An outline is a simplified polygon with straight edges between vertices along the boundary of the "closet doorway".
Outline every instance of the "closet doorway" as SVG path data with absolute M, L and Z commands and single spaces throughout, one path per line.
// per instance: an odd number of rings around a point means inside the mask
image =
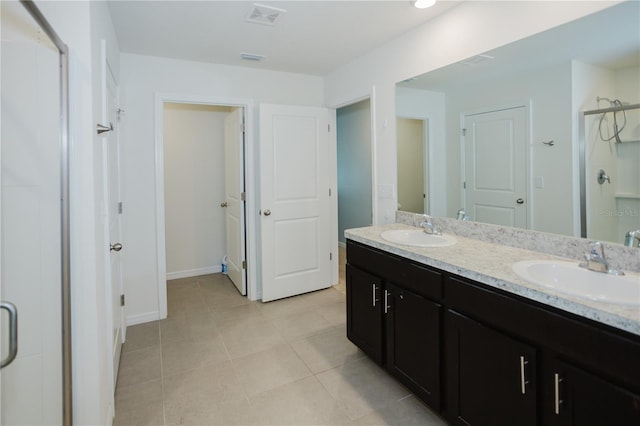
M 163 212 L 163 219 L 159 225 L 159 237 L 164 229 L 164 244 L 159 244 L 159 250 L 164 250 L 164 266 L 159 271 L 160 312 L 166 313 L 166 280 L 176 279 L 223 272 L 223 267 L 242 296 L 247 294 L 245 194 L 245 136 L 244 126 L 246 110 L 245 106 L 181 101 L 164 101 L 162 105 L 162 163 L 158 162 L 162 171 L 162 189 L 163 203 L 158 206 Z

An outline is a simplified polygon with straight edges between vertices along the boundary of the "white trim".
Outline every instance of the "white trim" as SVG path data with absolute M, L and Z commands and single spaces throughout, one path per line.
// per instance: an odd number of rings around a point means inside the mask
M 171 280 L 198 276 L 217 273 L 221 273 L 222 269 L 221 265 L 218 265 L 209 267 L 187 270 L 172 272 L 167 272 L 166 277 L 167 280 Z
M 253 119 L 254 103 L 252 99 L 238 99 L 222 97 L 206 97 L 195 95 L 155 92 L 154 97 L 154 121 L 156 212 L 156 245 L 158 296 L 158 317 L 151 320 L 167 318 L 166 267 L 166 253 L 164 195 L 164 157 L 163 134 L 163 107 L 165 102 L 230 106 L 243 108 L 245 126 L 245 191 L 247 195 L 246 206 L 246 248 L 248 268 L 247 273 L 247 299 L 252 300 L 257 300 L 259 281 L 256 272 L 257 259 L 256 236 L 256 202 L 257 192 L 255 184 L 256 177 L 255 168 L 255 143 L 253 135 L 254 123 Z
M 127 317 L 126 322 L 127 327 L 130 326 L 146 323 L 159 320 L 164 318 L 160 318 L 159 311 L 146 312 L 147 313 L 130 316 Z M 165 317 L 166 319 L 166 314 Z

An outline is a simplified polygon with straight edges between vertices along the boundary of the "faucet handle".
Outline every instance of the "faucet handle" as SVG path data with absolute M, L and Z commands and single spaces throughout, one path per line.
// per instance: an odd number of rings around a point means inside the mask
M 590 243 L 590 253 L 592 257 L 597 256 L 604 259 L 605 258 L 604 247 L 601 242 L 597 241 L 595 241 Z

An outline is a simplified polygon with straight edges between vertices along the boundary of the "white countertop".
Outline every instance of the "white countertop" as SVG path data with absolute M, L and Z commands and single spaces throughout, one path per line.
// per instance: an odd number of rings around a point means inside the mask
M 640 336 L 640 307 L 618 305 L 593 301 L 569 295 L 525 281 L 513 272 L 512 263 L 525 260 L 572 260 L 547 254 L 469 238 L 456 235 L 457 244 L 448 247 L 426 248 L 408 246 L 385 241 L 379 235 L 384 231 L 394 229 L 417 229 L 403 224 L 396 223 L 385 225 L 345 230 L 346 238 L 414 261 L 512 293 Z

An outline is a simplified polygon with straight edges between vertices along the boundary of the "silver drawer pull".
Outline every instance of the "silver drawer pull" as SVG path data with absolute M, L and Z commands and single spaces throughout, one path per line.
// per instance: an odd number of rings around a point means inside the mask
M 385 289 L 384 296 L 384 313 L 387 314 L 390 307 L 388 301 L 389 292 L 386 290 Z
M 376 303 L 379 299 L 376 298 L 378 287 L 376 284 L 372 284 L 372 306 L 375 307 L 376 305 Z

